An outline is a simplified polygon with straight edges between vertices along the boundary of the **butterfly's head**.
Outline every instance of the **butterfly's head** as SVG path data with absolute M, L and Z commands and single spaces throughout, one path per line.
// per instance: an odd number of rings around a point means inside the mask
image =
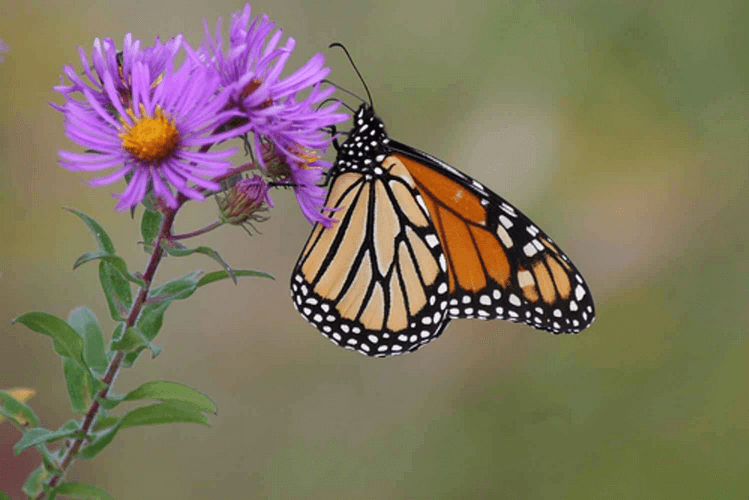
M 363 168 L 373 162 L 379 163 L 375 159 L 381 155 L 387 155 L 389 150 L 387 145 L 389 141 L 383 122 L 376 116 L 372 107 L 368 104 L 362 104 L 353 116 L 353 128 L 349 131 L 348 136 L 339 149 L 336 163 L 340 167 L 350 167 L 357 164 Z

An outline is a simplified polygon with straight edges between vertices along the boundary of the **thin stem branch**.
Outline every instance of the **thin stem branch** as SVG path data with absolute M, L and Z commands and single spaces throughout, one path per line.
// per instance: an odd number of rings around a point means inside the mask
M 178 235 L 172 235 L 170 240 L 178 240 L 185 239 L 204 234 L 210 231 L 219 227 L 225 223 L 221 220 L 217 220 L 204 227 L 191 232 Z
M 145 284 L 140 290 L 136 299 L 131 308 L 126 321 L 126 329 L 134 326 L 143 306 L 147 302 L 149 292 L 154 276 L 163 256 L 164 251 L 160 243 L 171 238 L 171 232 L 175 217 L 178 210 L 186 199 L 181 196 L 178 199 L 178 208 L 168 210 L 165 214 L 157 241 L 143 277 Z M 87 436 L 93 427 L 100 408 L 100 399 L 106 399 L 110 388 L 121 367 L 126 352 L 117 350 L 108 366 L 102 381 L 106 385 L 99 392 L 89 407 L 79 428 L 81 436 Z M 47 483 L 50 489 L 58 485 L 73 462 L 84 442 L 85 437 L 79 437 L 74 440 L 71 446 L 67 448 L 59 467 L 59 471 L 52 476 Z M 45 490 L 37 495 L 36 500 L 43 500 L 47 494 Z

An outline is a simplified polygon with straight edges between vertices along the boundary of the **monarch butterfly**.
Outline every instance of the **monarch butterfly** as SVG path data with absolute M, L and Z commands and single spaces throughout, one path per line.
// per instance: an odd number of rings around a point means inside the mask
M 578 333 L 594 321 L 594 304 L 588 287 L 571 261 L 548 236 L 516 208 L 472 178 L 431 155 L 388 138 L 382 121 L 375 114 L 371 104 L 363 103 L 355 114 L 353 127 L 343 145 L 337 146 L 337 159 L 331 170 L 332 182 L 325 205 L 338 220 L 329 228 L 315 224 L 292 274 L 291 288 L 294 305 L 302 316 L 336 344 L 372 356 L 382 357 L 413 351 L 441 335 L 450 320 L 460 318 L 501 319 L 518 322 L 555 333 Z

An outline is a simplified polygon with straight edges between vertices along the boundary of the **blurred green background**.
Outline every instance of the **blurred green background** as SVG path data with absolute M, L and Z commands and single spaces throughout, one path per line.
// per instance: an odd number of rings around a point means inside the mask
M 526 212 L 566 250 L 587 278 L 597 303 L 598 321 L 581 335 L 557 337 L 506 322 L 454 321 L 441 339 L 416 353 L 380 361 L 335 347 L 296 313 L 289 298 L 288 277 L 310 228 L 289 192 L 273 192 L 277 207 L 255 238 L 225 227 L 199 240 L 216 247 L 234 267 L 264 269 L 278 280 L 243 280 L 238 287 L 224 281 L 171 308 L 157 343 L 166 349 L 156 360 L 145 356 L 118 377 L 115 390 L 121 394 L 151 379 L 171 379 L 194 386 L 215 398 L 220 409 L 210 428 L 185 424 L 126 430 L 97 460 L 77 462 L 69 478 L 99 485 L 119 499 L 246 498 L 398 499 L 403 498 L 746 498 L 749 493 L 749 386 L 747 216 L 749 212 L 749 3 L 742 1 L 660 2 L 524 1 L 407 2 L 254 1 L 252 13 L 266 13 L 298 41 L 291 65 L 300 65 L 315 52 L 325 51 L 335 82 L 364 93 L 343 53 L 325 49 L 332 40 L 346 44 L 362 71 L 391 136 L 436 155 L 472 175 Z M 63 63 L 80 68 L 76 45 L 90 51 L 94 37 L 113 37 L 119 44 L 127 31 L 146 43 L 181 32 L 195 45 L 202 37 L 202 19 L 228 18 L 239 1 L 0 2 L 0 36 L 10 47 L 0 70 L 0 387 L 29 386 L 39 391 L 31 403 L 48 429 L 72 419 L 59 361 L 47 339 L 9 321 L 30 309 L 64 316 L 84 303 L 112 330 L 94 263 L 72 272 L 73 260 L 94 245 L 82 223 L 60 207 L 73 206 L 100 220 L 133 270 L 143 269 L 147 257 L 138 246 L 138 221 L 114 212 L 110 189 L 85 187 L 86 175 L 64 171 L 56 162 L 56 149 L 75 147 L 64 137 L 61 116 L 48 106 Z M 31 450 L 12 460 L 11 446 L 21 434 L 8 423 L 0 424 L 0 489 L 18 495 L 18 470 L 35 466 L 40 458 Z M 207 257 L 166 261 L 156 277 L 163 280 L 215 266 Z M 215 218 L 213 203 L 189 207 L 178 219 L 177 231 L 188 231 Z

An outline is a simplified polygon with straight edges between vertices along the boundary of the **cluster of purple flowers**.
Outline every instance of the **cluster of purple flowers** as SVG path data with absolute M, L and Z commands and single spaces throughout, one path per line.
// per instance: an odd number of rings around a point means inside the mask
M 321 54 L 315 55 L 299 69 L 282 78 L 281 74 L 296 42 L 290 38 L 282 45 L 282 32 L 265 16 L 252 18 L 249 4 L 232 16 L 227 47 L 222 41 L 221 20 L 217 23 L 214 34 L 205 24 L 205 39 L 199 47 L 193 49 L 180 35 L 163 43 L 158 37 L 150 47 L 141 48 L 141 42 L 126 34 L 120 50 L 111 39 L 95 40 L 90 60 L 84 49 L 79 49 L 83 74 L 79 74 L 69 65 L 63 70 L 70 83 L 62 83 L 54 89 L 65 97 L 65 103 L 54 107 L 64 114 L 67 137 L 87 149 L 86 153 L 59 151 L 61 166 L 74 171 L 112 171 L 89 182 L 95 186 L 107 185 L 124 178 L 127 184 L 125 190 L 115 195 L 118 199 L 117 210 L 126 210 L 137 205 L 150 193 L 163 203 L 175 209 L 185 199 L 203 200 L 206 194 L 221 190 L 218 181 L 234 170 L 229 158 L 237 148 L 209 151 L 212 145 L 234 138 L 241 138 L 254 147 L 254 166 L 264 167 L 267 161 L 263 151 L 273 150 L 274 160 L 288 167 L 281 178 L 293 186 L 304 215 L 311 221 L 329 225 L 330 220 L 320 213 L 326 191 L 316 185 L 330 164 L 318 159 L 332 140 L 325 129 L 346 119 L 347 115 L 337 112 L 338 103 L 324 104 L 336 89 L 322 84 L 329 71 Z M 183 54 L 184 62 L 176 68 L 175 59 Z

